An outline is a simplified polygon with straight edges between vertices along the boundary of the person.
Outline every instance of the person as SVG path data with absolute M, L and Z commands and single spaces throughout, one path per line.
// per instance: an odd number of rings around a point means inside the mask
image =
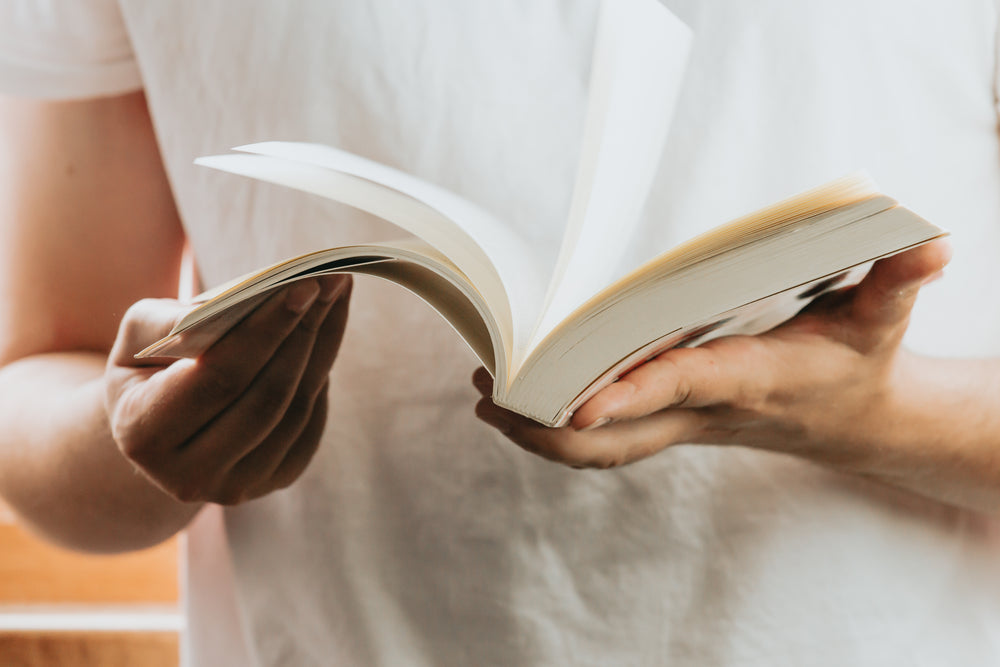
M 163 334 L 184 309 L 175 299 L 186 245 L 205 287 L 299 251 L 392 235 L 391 227 L 343 207 L 195 167 L 191 159 L 255 140 L 291 138 L 337 145 L 439 183 L 503 215 L 527 238 L 543 244 L 557 237 L 573 178 L 597 2 L 147 3 L 137 0 L 35 3 L 25 0 L 0 7 L 0 356 L 0 493 L 35 531 L 72 548 L 103 552 L 141 548 L 189 527 L 187 660 L 194 664 L 530 664 L 815 665 L 989 664 L 1000 660 L 1000 545 L 997 541 L 1000 311 L 993 303 L 1000 235 L 1000 142 L 997 135 L 996 13 L 990 3 L 847 0 L 837 3 L 664 2 L 694 30 L 695 45 L 636 254 L 668 244 L 770 201 L 865 165 L 888 193 L 951 232 L 954 257 L 943 280 L 934 281 L 952 251 L 939 242 L 881 261 L 861 285 L 828 297 L 772 333 L 665 353 L 602 392 L 575 413 L 571 428 L 547 430 L 475 399 L 472 355 L 430 309 L 387 283 L 307 280 L 277 293 L 198 360 L 138 363 L 131 355 Z M 489 378 L 477 372 L 475 388 L 488 393 Z

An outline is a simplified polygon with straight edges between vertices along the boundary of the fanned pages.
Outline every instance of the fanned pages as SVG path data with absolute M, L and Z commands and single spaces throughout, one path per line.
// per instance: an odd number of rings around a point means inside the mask
M 533 333 L 531 345 L 551 331 L 562 318 L 611 281 L 636 230 L 659 160 L 681 86 L 691 41 L 690 29 L 657 3 L 625 2 L 603 5 L 593 61 L 586 126 L 573 196 L 559 257 L 550 284 L 543 315 Z
M 564 425 L 578 405 L 631 368 L 673 346 L 698 344 L 722 335 L 760 333 L 785 321 L 818 295 L 859 281 L 873 261 L 942 236 L 944 232 L 879 192 L 864 174 L 834 181 L 718 227 L 663 254 L 619 278 L 611 274 L 635 230 L 657 163 L 681 81 L 690 41 L 689 31 L 656 0 L 605 0 L 601 10 L 581 158 L 570 214 L 556 266 L 544 266 L 513 229 L 479 206 L 422 179 L 335 148 L 313 144 L 270 142 L 241 147 L 242 153 L 201 158 L 198 164 L 327 197 L 389 220 L 416 238 L 326 249 L 291 258 L 202 294 L 173 331 L 138 356 L 197 356 L 224 335 L 274 289 L 309 276 L 345 272 L 375 276 L 396 283 L 425 300 L 446 319 L 495 378 L 494 402 L 550 426 Z

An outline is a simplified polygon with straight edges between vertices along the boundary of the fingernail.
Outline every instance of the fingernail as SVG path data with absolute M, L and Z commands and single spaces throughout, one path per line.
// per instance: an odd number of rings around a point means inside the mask
M 310 280 L 297 283 L 289 288 L 286 294 L 285 303 L 289 310 L 298 314 L 304 313 L 312 304 L 315 300 L 319 292 L 319 287 L 315 280 Z
M 607 417 L 600 417 L 591 423 L 576 430 L 579 432 L 584 432 L 593 430 L 601 427 L 611 422 L 611 418 Z
M 332 302 L 341 296 L 344 292 L 348 284 L 348 280 L 344 279 L 334 281 L 330 280 L 320 280 L 320 290 L 318 300 L 322 303 L 327 304 Z

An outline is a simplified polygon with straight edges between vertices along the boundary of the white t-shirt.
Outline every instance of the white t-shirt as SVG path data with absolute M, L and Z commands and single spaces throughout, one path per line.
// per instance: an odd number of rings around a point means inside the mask
M 577 472 L 526 454 L 474 419 L 471 353 L 427 306 L 392 285 L 359 278 L 352 302 L 351 323 L 333 373 L 330 422 L 315 462 L 292 488 L 204 519 L 191 533 L 188 595 L 191 664 L 329 665 L 795 665 L 1000 665 L 1000 549 L 994 524 L 978 516 L 787 457 L 735 448 L 678 447 L 621 470 Z M 554 243 L 566 212 L 581 132 L 597 0 L 408 2 L 404 0 L 89 2 L 22 2 L 0 3 L 0 88 L 25 95 L 76 97 L 145 88 L 170 178 L 206 286 L 314 246 L 391 237 L 393 228 L 341 206 L 191 165 L 193 157 L 269 138 L 325 142 L 403 168 L 490 208 L 535 242 Z M 956 0 L 947 4 L 906 0 L 664 0 L 695 31 L 691 61 L 636 255 L 665 246 L 743 212 L 856 169 L 867 168 L 884 190 L 954 234 L 955 256 L 944 280 L 929 287 L 917 307 L 908 343 L 939 355 L 1000 355 L 1000 270 L 1000 163 L 996 103 L 996 6 L 988 0 Z

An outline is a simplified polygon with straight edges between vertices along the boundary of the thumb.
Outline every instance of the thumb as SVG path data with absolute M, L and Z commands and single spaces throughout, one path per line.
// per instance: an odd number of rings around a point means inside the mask
M 939 273 L 952 257 L 951 244 L 942 238 L 890 257 L 878 260 L 856 289 L 851 308 L 851 318 L 868 339 L 876 342 L 884 339 L 887 334 L 898 329 L 904 329 L 920 288 Z
M 157 365 L 171 361 L 154 357 L 139 360 L 134 357 L 136 353 L 166 336 L 191 308 L 175 300 L 169 299 L 143 299 L 133 304 L 125 314 L 120 324 L 117 336 L 109 358 L 112 363 L 119 366 L 134 366 Z

